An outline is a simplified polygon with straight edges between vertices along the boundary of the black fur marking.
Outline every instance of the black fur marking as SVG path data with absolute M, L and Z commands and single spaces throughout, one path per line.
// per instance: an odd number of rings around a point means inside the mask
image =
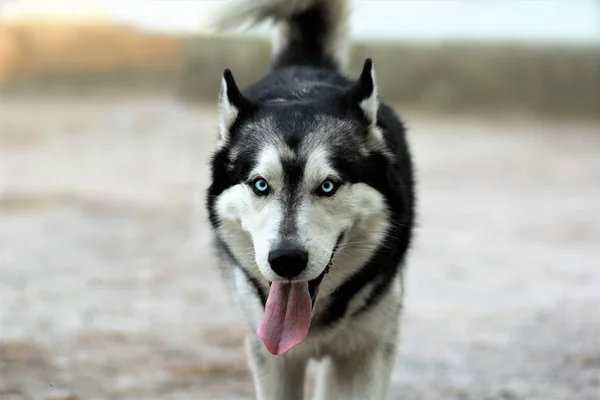
M 284 188 L 281 201 L 284 208 L 283 218 L 280 229 L 280 235 L 284 238 L 294 238 L 297 234 L 297 214 L 299 205 L 299 193 L 301 189 L 302 178 L 304 171 L 304 163 L 295 158 L 293 160 L 283 160 L 284 182 Z
M 350 301 L 358 292 L 371 282 L 376 282 L 375 286 L 362 307 L 356 314 L 363 312 L 375 305 L 378 301 L 389 289 L 394 280 L 411 242 L 414 213 L 414 197 L 412 165 L 404 135 L 403 125 L 390 108 L 381 106 L 378 117 L 378 123 L 383 132 L 388 146 L 396 156 L 396 162 L 392 165 L 382 154 L 373 154 L 363 163 L 363 170 L 358 180 L 366 183 L 383 194 L 390 212 L 390 226 L 381 246 L 366 265 L 347 280 L 333 293 L 329 307 L 320 322 L 324 325 L 333 324 L 346 315 L 347 308 Z
M 219 223 L 218 217 L 215 208 L 215 203 L 218 196 L 224 191 L 232 185 L 232 180 L 230 175 L 227 170 L 228 159 L 229 149 L 224 149 L 214 154 L 211 161 L 212 183 L 207 191 L 206 204 L 209 215 L 209 219 L 213 228 L 217 230 Z
M 337 64 L 331 57 L 327 55 L 325 47 L 325 40 L 333 27 L 328 24 L 325 18 L 325 14 L 323 2 L 320 2 L 311 8 L 294 16 L 288 21 L 292 35 L 291 40 L 279 54 L 273 63 L 273 70 L 292 65 L 299 66 L 311 66 L 332 69 L 338 68 Z

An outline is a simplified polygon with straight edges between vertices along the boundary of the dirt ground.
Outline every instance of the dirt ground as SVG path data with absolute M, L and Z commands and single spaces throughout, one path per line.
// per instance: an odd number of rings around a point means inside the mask
M 240 343 L 245 329 L 215 266 L 202 206 L 202 192 L 207 184 L 207 156 L 214 141 L 216 121 L 211 109 L 162 97 L 145 98 L 0 99 L 0 399 L 64 399 L 250 399 L 253 391 Z M 409 264 L 401 353 L 394 374 L 389 399 L 458 399 L 598 400 L 600 388 L 600 127 L 582 123 L 500 118 L 451 118 L 412 112 L 405 114 L 418 168 L 419 194 L 419 230 Z

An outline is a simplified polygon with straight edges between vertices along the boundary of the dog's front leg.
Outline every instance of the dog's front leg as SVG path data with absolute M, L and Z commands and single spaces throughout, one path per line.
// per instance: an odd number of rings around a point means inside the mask
M 306 358 L 295 357 L 291 355 L 274 356 L 268 352 L 258 338 L 254 336 L 249 336 L 246 340 L 246 347 L 250 362 L 255 389 L 258 400 L 303 400 L 303 391 L 305 374 L 308 361 Z
M 385 400 L 396 358 L 396 347 L 394 342 L 379 342 L 358 353 L 332 356 L 331 373 L 333 382 L 331 399 L 350 400 Z

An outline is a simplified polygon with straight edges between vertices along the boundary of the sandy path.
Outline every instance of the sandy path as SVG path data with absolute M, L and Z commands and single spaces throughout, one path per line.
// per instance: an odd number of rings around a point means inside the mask
M 32 99 L 2 100 L 0 111 L 0 398 L 4 399 L 249 399 L 253 392 L 239 343 L 244 330 L 219 278 L 210 249 L 202 207 L 193 207 L 206 183 L 207 156 L 214 137 L 215 120 L 212 112 L 165 98 L 113 99 L 44 101 Z M 451 120 L 410 113 L 411 138 L 419 167 L 420 229 L 410 262 L 402 354 L 395 371 L 391 399 L 565 399 L 597 400 L 600 389 L 600 138 L 597 127 L 571 123 L 549 124 L 519 121 Z

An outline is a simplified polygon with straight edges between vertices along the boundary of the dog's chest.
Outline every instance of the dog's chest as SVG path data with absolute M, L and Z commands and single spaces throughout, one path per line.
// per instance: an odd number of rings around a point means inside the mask
M 332 327 L 322 326 L 316 326 L 310 331 L 309 335 L 304 343 L 297 348 L 303 352 L 306 352 L 309 357 L 319 359 L 331 355 L 343 355 L 358 352 L 370 347 L 373 343 L 380 342 L 395 331 L 397 320 L 397 316 L 388 317 L 381 310 L 373 309 L 366 312 L 358 316 L 344 319 L 339 323 Z M 382 304 L 383 308 L 391 308 L 392 304 Z

